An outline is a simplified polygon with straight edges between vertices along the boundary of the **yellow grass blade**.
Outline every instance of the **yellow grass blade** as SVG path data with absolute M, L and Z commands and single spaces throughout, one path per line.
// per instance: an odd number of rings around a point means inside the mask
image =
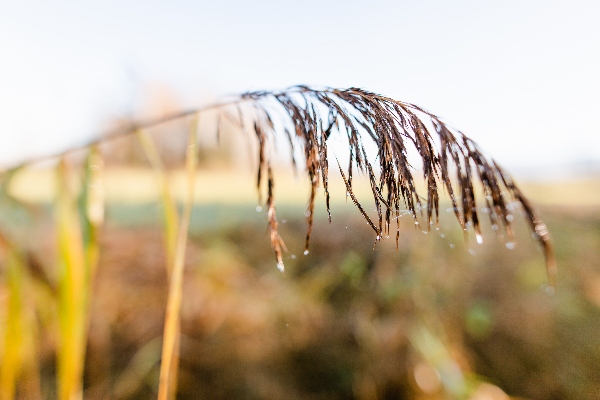
M 7 253 L 5 259 L 6 265 L 4 271 L 8 295 L 5 307 L 6 315 L 3 327 L 3 353 L 1 358 L 0 377 L 0 399 L 13 399 L 15 395 L 16 384 L 23 366 L 22 358 L 24 326 L 23 316 L 24 312 L 23 308 L 23 293 L 24 265 L 19 255 L 14 248 L 7 243 L 0 243 L 5 247 L 4 251 Z
M 82 380 L 85 349 L 84 337 L 85 315 L 85 254 L 75 196 L 69 184 L 69 170 L 64 158 L 60 163 L 58 169 L 58 197 L 56 207 L 56 220 L 58 233 L 59 265 L 59 323 L 60 335 L 58 353 L 58 398 L 62 400 L 82 399 Z
M 177 243 L 170 282 L 163 338 L 158 400 L 166 400 L 176 392 L 175 387 L 176 383 L 172 377 L 175 373 L 178 363 L 178 355 L 180 332 L 180 313 L 182 297 L 182 288 L 185 253 L 187 242 L 189 224 L 193 206 L 196 163 L 196 141 L 198 121 L 197 115 L 192 121 L 189 133 L 186 155 L 187 189 L 187 194 L 177 236 Z
M 176 204 L 170 189 L 166 172 L 158 151 L 152 139 L 144 129 L 138 129 L 136 134 L 154 171 L 161 195 L 161 202 L 163 210 L 163 226 L 168 273 L 170 276 L 173 266 L 173 261 L 175 257 L 179 215 Z
M 103 204 L 101 184 L 102 161 L 98 152 L 92 147 L 86 163 L 85 176 L 79 201 L 79 213 L 77 205 L 77 198 L 71 183 L 72 174 L 65 160 L 61 160 L 58 169 L 58 196 L 56 206 L 56 217 L 59 258 L 59 327 L 60 335 L 57 360 L 58 364 L 58 398 L 62 400 L 82 399 L 82 384 L 91 294 L 91 285 L 98 261 L 99 248 L 97 237 L 99 228 L 103 220 Z

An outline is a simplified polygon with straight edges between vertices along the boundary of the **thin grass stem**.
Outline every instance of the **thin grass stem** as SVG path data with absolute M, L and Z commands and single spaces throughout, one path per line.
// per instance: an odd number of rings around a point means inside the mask
M 189 133 L 186 155 L 187 194 L 179 227 L 175 256 L 170 281 L 164 329 L 159 384 L 158 400 L 165 400 L 169 398 L 171 375 L 175 366 L 173 361 L 176 345 L 178 348 L 180 333 L 180 318 L 184 265 L 189 226 L 193 207 L 196 164 L 196 142 L 198 119 L 197 115 L 192 121 Z

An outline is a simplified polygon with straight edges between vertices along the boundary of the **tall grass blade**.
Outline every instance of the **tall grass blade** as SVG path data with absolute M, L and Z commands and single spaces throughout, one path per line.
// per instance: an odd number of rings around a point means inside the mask
M 178 353 L 180 333 L 180 312 L 181 308 L 184 265 L 189 225 L 194 201 L 194 192 L 197 157 L 196 146 L 198 119 L 196 115 L 191 122 L 186 153 L 187 192 L 177 238 L 175 255 L 170 280 L 163 339 L 160 374 L 158 400 L 167 400 L 171 394 L 174 398 L 176 382 L 173 382 L 172 376 L 176 371 L 178 363 Z
M 99 255 L 98 232 L 103 221 L 104 207 L 102 192 L 102 160 L 97 150 L 92 147 L 86 161 L 84 177 L 80 197 L 76 196 L 71 168 L 63 157 L 58 166 L 58 196 L 56 206 L 56 219 L 59 256 L 59 327 L 60 335 L 57 360 L 58 364 L 58 398 L 62 400 L 74 400 L 83 398 L 83 374 L 89 317 L 89 311 L 94 274 L 97 267 Z
M 18 379 L 23 369 L 24 337 L 27 333 L 24 319 L 25 313 L 23 301 L 25 266 L 21 257 L 13 246 L 0 235 L 0 248 L 5 264 L 3 272 L 6 277 L 6 289 L 8 294 L 6 304 L 2 304 L 4 318 L 2 332 L 3 336 L 0 372 L 0 399 L 14 399 Z
M 58 196 L 56 206 L 56 219 L 59 256 L 59 326 L 60 334 L 57 359 L 58 367 L 57 376 L 58 396 L 59 400 L 73 400 L 82 399 L 82 381 L 85 352 L 86 301 L 87 295 L 86 274 L 86 253 L 83 242 L 76 198 L 71 180 L 71 172 L 64 158 L 60 162 L 58 168 Z
M 167 271 L 170 277 L 177 245 L 178 227 L 179 214 L 176 203 L 170 189 L 167 173 L 157 148 L 154 142 L 146 130 L 142 129 L 137 129 L 136 134 L 138 139 L 141 144 L 146 155 L 155 174 L 159 187 L 161 197 L 163 229 L 165 244 Z

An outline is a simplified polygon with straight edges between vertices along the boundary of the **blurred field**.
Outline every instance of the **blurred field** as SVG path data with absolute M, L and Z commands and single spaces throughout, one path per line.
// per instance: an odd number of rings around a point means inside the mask
M 197 178 L 195 203 L 245 204 L 257 201 L 254 171 L 248 172 L 237 170 L 203 170 Z M 600 177 L 592 178 L 587 177 L 578 179 L 554 181 L 532 182 L 518 182 L 526 195 L 537 204 L 557 206 L 600 206 Z M 153 170 L 145 168 L 115 168 L 107 171 L 104 181 L 105 196 L 108 202 L 127 204 L 155 202 L 159 194 Z M 11 185 L 11 193 L 17 198 L 32 202 L 50 202 L 56 194 L 56 178 L 53 169 L 32 169 L 23 170 Z M 287 166 L 276 169 L 277 200 L 293 204 L 304 204 L 310 187 L 304 178 L 296 179 Z M 344 184 L 335 165 L 330 165 L 332 202 L 345 202 L 344 194 Z M 171 185 L 174 193 L 179 199 L 183 199 L 183 189 L 184 171 L 170 171 Z M 370 187 L 367 179 L 355 180 L 357 195 L 370 195 Z
M 546 276 L 542 255 L 524 223 L 517 218 L 517 241 L 514 250 L 484 222 L 484 244 L 478 245 L 471 236 L 467 242 L 453 217 L 442 206 L 441 227 L 426 234 L 408 217 L 402 218 L 398 252 L 393 237 L 374 246 L 374 233 L 346 197 L 342 181 L 332 173 L 331 184 L 333 223 L 328 225 L 322 198 L 317 204 L 315 226 L 309 255 L 302 255 L 306 226 L 304 212 L 309 189 L 302 178 L 297 183 L 289 173 L 276 177 L 276 196 L 281 234 L 287 246 L 285 275 L 278 272 L 269 242 L 265 209 L 258 209 L 254 175 L 219 171 L 200 171 L 187 255 L 182 312 L 182 333 L 178 399 L 439 399 L 450 398 L 491 399 L 523 398 L 534 399 L 592 399 L 600 397 L 600 179 L 571 182 L 522 184 L 525 193 L 538 205 L 554 239 L 559 267 L 557 292 L 551 297 L 545 293 Z M 105 172 L 106 222 L 100 237 L 100 260 L 94 285 L 85 370 L 84 399 L 144 399 L 156 396 L 167 285 L 157 189 L 152 171 L 143 169 L 110 169 Z M 54 171 L 28 169 L 11 184 L 10 193 L 30 206 L 27 211 L 3 204 L 0 222 L 20 237 L 26 259 L 32 302 L 44 305 L 34 319 L 38 338 L 38 377 L 24 376 L 18 394 L 39 393 L 45 398 L 55 398 L 55 334 L 44 321 L 54 316 L 49 298 L 56 285 L 54 237 L 48 207 L 55 194 Z M 358 198 L 369 208 L 368 181 L 356 178 Z M 170 178 L 175 194 L 180 189 L 181 173 L 175 171 Z M 39 388 L 26 387 L 37 380 Z

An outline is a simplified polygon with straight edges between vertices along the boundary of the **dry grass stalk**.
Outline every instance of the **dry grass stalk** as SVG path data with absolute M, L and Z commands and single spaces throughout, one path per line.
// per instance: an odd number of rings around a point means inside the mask
M 178 351 L 180 332 L 180 315 L 182 295 L 183 274 L 189 224 L 193 206 L 195 177 L 197 157 L 196 143 L 198 120 L 197 116 L 192 120 L 186 154 L 187 190 L 187 194 L 177 236 L 177 243 L 170 280 L 163 340 L 158 399 L 167 400 L 170 396 L 175 397 L 175 383 L 171 376 L 176 373 L 178 362 Z
M 416 226 L 424 222 L 427 230 L 439 223 L 440 187 L 449 195 L 456 218 L 466 234 L 472 229 L 480 243 L 482 239 L 478 204 L 484 203 L 493 228 L 503 227 L 509 239 L 513 240 L 512 220 L 514 207 L 520 205 L 526 219 L 544 251 L 550 284 L 555 285 L 556 266 L 548 230 L 529 202 L 507 173 L 492 160 L 488 160 L 473 141 L 459 131 L 452 131 L 439 117 L 412 104 L 398 101 L 356 88 L 315 90 L 302 85 L 279 93 L 269 92 L 253 92 L 242 95 L 242 99 L 252 100 L 257 110 L 254 126 L 259 142 L 258 186 L 260 186 L 262 164 L 270 165 L 265 148 L 268 137 L 274 134 L 274 122 L 283 112 L 287 120 L 282 123 L 295 132 L 294 139 L 288 134 L 292 150 L 299 142 L 303 149 L 306 168 L 312 188 L 307 212 L 308 226 L 304 254 L 308 252 L 313 220 L 315 198 L 318 187 L 323 184 L 327 209 L 329 214 L 328 165 L 327 141 L 334 130 L 346 135 L 349 147 L 350 161 L 346 175 L 338 163 L 349 196 L 375 232 L 377 241 L 392 233 L 391 223 L 396 220 L 396 240 L 398 240 L 400 211 L 405 208 L 412 214 Z M 375 223 L 367 214 L 354 195 L 352 189 L 353 165 L 369 177 L 377 215 Z M 408 147 L 414 148 L 422 160 L 422 176 L 428 188 L 424 197 L 416 189 L 414 169 L 408 162 Z M 366 139 L 373 140 L 377 147 L 378 176 L 374 171 L 364 146 Z M 276 225 L 269 216 L 271 239 L 279 267 L 281 258 L 280 241 Z M 474 192 L 477 180 L 483 189 L 483 200 Z M 423 117 L 428 119 L 437 135 L 433 135 Z M 274 202 L 271 194 L 268 202 Z
M 179 214 L 177 208 L 176 203 L 169 187 L 169 180 L 163 163 L 155 144 L 145 129 L 137 129 L 136 135 L 148 159 L 156 177 L 161 197 L 163 230 L 165 243 L 167 271 L 168 275 L 171 275 L 177 242 Z

